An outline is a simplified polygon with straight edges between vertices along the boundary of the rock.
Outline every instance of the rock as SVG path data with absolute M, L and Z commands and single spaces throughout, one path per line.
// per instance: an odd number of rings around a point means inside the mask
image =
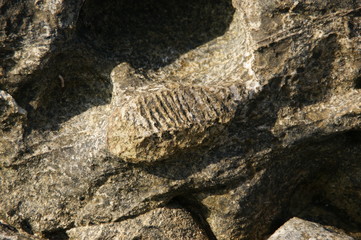
M 66 35 L 69 35 L 75 25 L 81 3 L 81 1 L 75 1 L 67 2 L 62 0 L 56 1 L 35 1 L 31 2 L 22 0 L 18 2 L 8 1 L 7 0 L 0 3 L 1 12 L 0 25 L 1 32 L 0 37 L 0 65 L 2 69 L 3 75 L 0 80 L 0 88 L 12 94 L 22 85 L 31 79 L 30 75 L 34 74 L 36 70 L 41 69 L 49 58 L 50 53 L 56 52 L 55 42 L 60 42 L 66 40 Z
M 3 240 L 35 240 L 39 239 L 37 237 L 33 237 L 27 236 L 18 232 L 16 229 L 8 225 L 1 223 L 0 224 L 0 239 Z
M 12 96 L 4 91 L 0 90 L 0 136 L 1 134 L 0 143 L 0 166 L 8 165 L 12 165 L 22 148 L 23 142 L 24 126 L 26 122 L 27 112 L 16 103 Z
M 209 238 L 201 227 L 194 220 L 190 214 L 178 205 L 174 204 L 170 204 L 169 206 L 155 209 L 143 215 L 138 216 L 134 218 L 128 219 L 118 223 L 104 224 L 97 226 L 90 226 L 75 228 L 68 231 L 70 239 L 87 239 L 91 240 L 98 239 L 165 239 L 174 240 L 178 239 L 191 240 L 205 240 Z
M 273 235 L 268 238 L 268 240 L 304 240 L 302 239 L 308 240 L 312 239 L 313 240 L 321 239 L 340 240 L 351 240 L 355 239 L 343 233 L 336 232 L 334 229 L 326 227 L 316 223 L 297 218 L 292 218 L 279 228 Z
M 222 134 L 225 125 L 233 119 L 237 109 L 237 102 L 250 95 L 245 88 L 243 92 L 234 85 L 220 88 L 192 85 L 188 86 L 180 85 L 172 85 L 174 86 L 156 87 L 143 91 L 139 90 L 128 94 L 122 106 L 115 109 L 110 117 L 107 140 L 109 147 L 109 151 L 123 159 L 132 162 L 137 162 L 144 161 L 151 162 L 163 159 L 181 151 L 186 151 L 187 148 L 192 148 L 207 144 L 212 146 L 219 140 L 216 136 Z
M 159 237 L 181 239 L 180 234 L 196 238 L 237 239 L 264 239 L 291 217 L 296 216 L 340 228 L 357 240 L 361 232 L 359 184 L 361 180 L 360 86 L 361 4 L 354 0 L 300 1 L 223 0 L 207 1 L 134 1 L 130 0 L 12 1 L 0 2 L 0 89 L 0 196 L 0 217 L 20 232 L 46 239 L 88 238 L 93 234 L 101 238 Z M 179 206 L 170 209 L 169 202 L 178 202 Z M 124 231 L 128 226 L 134 226 L 134 230 Z

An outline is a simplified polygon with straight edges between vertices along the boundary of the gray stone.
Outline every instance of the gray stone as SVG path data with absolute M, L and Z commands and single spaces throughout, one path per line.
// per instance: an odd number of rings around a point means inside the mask
M 282 226 L 273 234 L 267 240 L 352 240 L 355 239 L 343 233 L 338 232 L 332 228 L 326 227 L 316 223 L 297 218 L 293 218 L 288 221 Z

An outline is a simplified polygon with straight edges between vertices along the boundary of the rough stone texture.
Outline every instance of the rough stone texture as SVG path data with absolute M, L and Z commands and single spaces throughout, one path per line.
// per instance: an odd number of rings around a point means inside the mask
M 337 240 L 352 240 L 355 239 L 342 233 L 340 233 L 329 227 L 325 227 L 319 224 L 307 221 L 297 218 L 292 218 L 279 228 L 272 236 L 267 239 L 270 240 L 316 240 L 320 239 Z
M 0 2 L 0 36 L 0 75 L 1 79 L 0 84 L 11 94 L 29 80 L 32 74 L 46 63 L 50 54 L 56 51 L 56 42 L 61 42 L 66 41 L 67 37 L 75 26 L 80 9 L 81 1 L 72 0 L 68 1 L 64 0 L 36 0 L 32 1 L 20 0 L 18 1 L 4 0 Z
M 165 87 L 157 86 L 152 88 L 129 93 L 125 93 L 125 99 L 118 108 L 113 111 L 108 128 L 108 144 L 110 152 L 128 161 L 135 162 L 146 161 L 150 162 L 163 159 L 178 152 L 183 151 L 189 148 L 207 144 L 213 145 L 221 140 L 217 137 L 223 133 L 224 125 L 231 121 L 234 117 L 237 109 L 237 102 L 249 94 L 246 88 L 241 97 L 240 90 L 234 85 L 227 87 L 209 87 L 193 85 L 188 86 L 184 85 L 166 85 Z
M 27 112 L 19 106 L 12 97 L 12 96 L 4 91 L 0 90 L 0 137 L 0 156 L 1 160 L 0 165 L 11 165 L 22 147 L 23 143 L 24 124 L 27 116 Z
M 3 240 L 37 240 L 38 238 L 32 236 L 28 236 L 21 234 L 14 228 L 6 224 L 0 222 L 0 239 Z
M 149 230 L 145 224 L 150 219 L 170 218 L 178 212 L 186 225 L 197 222 L 189 232 L 181 224 L 173 234 L 190 234 L 202 229 L 208 239 L 265 239 L 287 220 L 295 216 L 342 229 L 356 239 L 361 239 L 360 189 L 361 171 L 360 91 L 361 87 L 361 2 L 356 0 L 279 1 L 247 0 L 178 1 L 174 0 L 104 0 L 58 0 L 44 1 L 6 0 L 0 3 L 0 218 L 19 231 L 45 239 L 77 239 L 97 232 L 105 239 L 114 237 L 127 226 L 134 225 L 134 238 L 140 234 L 169 234 L 173 221 L 153 222 L 158 230 Z M 181 204 L 177 212 L 163 207 L 173 200 Z
M 175 204 L 170 204 L 169 206 L 155 209 L 143 215 L 141 215 L 133 219 L 125 220 L 119 223 L 104 224 L 97 226 L 91 226 L 75 228 L 68 231 L 70 239 L 92 240 L 99 239 L 155 239 L 164 240 L 162 239 L 173 240 L 183 239 L 186 240 L 204 240 L 208 238 L 205 232 L 194 221 L 189 213 L 185 211 L 179 206 Z

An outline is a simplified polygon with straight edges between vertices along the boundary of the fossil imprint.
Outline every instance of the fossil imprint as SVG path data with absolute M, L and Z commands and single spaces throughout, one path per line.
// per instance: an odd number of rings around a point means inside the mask
M 107 138 L 109 151 L 113 154 L 131 162 L 139 162 L 143 161 L 152 162 L 159 160 L 176 153 L 180 150 L 200 145 L 213 144 L 217 141 L 217 135 L 222 134 L 226 124 L 233 119 L 240 101 L 250 96 L 255 89 L 232 85 L 226 86 L 216 86 L 169 84 L 164 86 L 160 86 L 156 88 L 148 88 L 125 93 L 127 96 L 123 103 L 115 107 L 110 119 Z

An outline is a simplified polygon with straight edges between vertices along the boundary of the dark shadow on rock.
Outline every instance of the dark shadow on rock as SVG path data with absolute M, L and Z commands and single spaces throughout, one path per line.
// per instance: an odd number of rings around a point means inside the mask
M 361 146 L 353 144 L 349 149 L 350 132 L 343 132 L 322 137 L 314 136 L 303 140 L 288 148 L 276 148 L 269 154 L 268 159 L 258 163 L 251 159 L 247 159 L 254 162 L 248 168 L 255 168 L 264 164 L 263 168 L 265 171 L 254 186 L 247 188 L 247 194 L 243 197 L 235 198 L 235 208 L 239 206 L 237 212 L 229 213 L 231 217 L 246 219 L 250 224 L 243 225 L 241 234 L 249 239 L 266 239 L 266 236 L 271 234 L 290 218 L 296 216 L 327 225 L 334 226 L 352 233 L 360 233 L 361 228 L 360 220 L 350 216 L 360 211 L 357 195 L 359 183 L 352 184 L 354 197 L 347 198 L 350 185 L 346 185 L 338 194 L 339 204 L 331 204 L 330 198 L 333 194 L 325 194 L 324 186 L 328 184 L 330 179 L 335 179 L 336 174 L 342 165 L 349 167 L 355 165 L 361 167 L 359 162 L 360 154 L 355 150 Z M 252 175 L 246 179 L 234 179 L 221 183 L 226 186 L 224 190 L 217 180 L 213 179 L 215 192 L 205 184 L 202 188 L 202 192 L 217 195 L 221 195 L 252 179 Z M 191 188 L 179 194 L 188 201 L 192 201 L 192 194 L 196 194 L 200 191 Z M 208 208 L 198 207 L 201 216 L 208 216 Z M 352 156 L 348 154 L 353 147 L 355 154 Z M 201 204 L 195 201 L 194 205 Z M 349 207 L 345 204 L 350 202 Z M 351 139 L 355 137 L 352 133 Z
M 204 212 L 208 211 L 200 204 L 197 201 L 190 198 L 186 198 L 181 196 L 176 196 L 167 204 L 170 206 L 174 205 L 176 206 L 180 205 L 182 210 L 183 209 L 187 211 L 191 214 L 191 215 L 193 219 L 200 227 L 208 238 L 210 240 L 215 240 L 217 239 L 213 232 L 212 232 L 211 228 L 206 220 L 206 219 Z
M 313 178 L 310 178 L 297 186 L 291 196 L 283 216 L 290 217 L 296 216 L 308 220 L 320 223 L 327 226 L 334 226 L 347 232 L 356 239 L 360 239 L 361 233 L 361 209 L 359 204 L 360 198 L 359 192 L 361 179 L 361 166 L 360 162 L 361 154 L 359 150 L 361 145 L 361 131 L 357 130 L 352 130 L 342 133 L 333 135 L 334 144 L 330 151 L 325 165 L 321 168 Z M 317 152 L 318 157 L 323 153 Z
M 25 107 L 28 112 L 29 122 L 29 127 L 28 132 L 32 129 L 47 130 L 57 130 L 61 123 L 65 122 L 71 118 L 82 113 L 92 107 L 109 104 L 112 96 L 112 84 L 109 77 L 102 75 L 98 69 L 104 64 L 88 54 L 84 54 L 83 49 L 67 49 L 51 57 L 44 68 L 35 73 L 31 81 L 23 86 L 16 96 L 20 105 Z
M 322 175 L 332 177 L 342 163 L 347 165 L 359 158 L 359 153 L 355 150 L 355 155 L 351 160 L 348 156 L 350 141 L 354 143 L 361 139 L 361 135 L 348 132 L 326 134 L 322 136 L 316 133 L 295 142 L 287 148 L 282 147 L 278 139 L 269 131 L 276 122 L 279 110 L 297 101 L 302 103 L 298 106 L 305 106 L 325 100 L 324 95 L 315 93 L 315 97 L 302 100 L 303 96 L 297 95 L 292 99 L 287 88 L 283 88 L 281 83 L 285 81 L 287 76 L 273 78 L 254 99 L 248 100 L 240 104 L 235 118 L 225 127 L 229 142 L 212 149 L 207 148 L 189 149 L 177 155 L 171 156 L 169 162 L 165 161 L 146 166 L 140 164 L 137 166 L 152 174 L 165 178 L 177 180 L 192 178 L 190 182 L 185 184 L 178 194 L 186 199 L 190 192 L 197 193 L 197 184 L 194 176 L 212 165 L 218 165 L 217 169 L 213 168 L 213 175 L 204 174 L 210 179 L 203 179 L 202 191 L 207 191 L 212 188 L 226 184 L 230 189 L 237 186 L 246 180 L 235 170 L 241 166 L 243 160 L 249 161 L 242 170 L 251 179 L 254 173 L 262 169 L 266 170 L 259 182 L 251 191 L 250 197 L 241 201 L 239 206 L 246 206 L 239 215 L 268 216 L 264 220 L 254 219 L 257 224 L 253 224 L 245 231 L 251 234 L 258 233 L 249 239 L 261 239 L 272 232 L 293 215 L 289 211 L 289 200 L 293 194 L 301 188 L 303 183 L 317 179 Z M 321 81 L 312 81 L 305 83 L 296 82 L 296 86 L 301 87 L 309 84 L 309 88 L 323 88 L 325 96 L 330 86 Z M 266 158 L 259 161 L 254 157 L 248 157 L 272 147 L 272 151 Z M 315 51 L 320 48 L 324 49 L 330 41 L 336 43 L 331 46 L 338 47 L 334 38 L 330 36 L 327 40 L 322 41 Z M 330 72 L 325 63 L 326 68 L 321 67 L 316 73 L 322 78 Z M 338 224 L 349 216 L 343 213 L 335 220 Z M 335 51 L 330 49 L 331 54 L 326 57 L 332 62 Z M 354 226 L 351 231 L 358 232 L 361 228 Z M 229 173 L 228 179 L 221 176 L 225 172 Z M 313 65 L 311 59 L 309 64 Z M 313 191 L 317 191 L 316 187 Z
M 336 53 L 341 47 L 338 41 L 336 34 L 332 34 L 327 37 L 318 42 L 318 43 L 312 50 L 312 56 L 306 61 L 305 68 L 301 67 L 296 69 L 297 73 L 295 76 L 295 78 L 290 80 L 295 82 L 298 89 L 298 94 L 294 98 L 296 107 L 301 107 L 307 105 L 313 104 L 320 101 L 329 96 L 329 92 L 332 87 L 332 83 L 334 82 L 331 78 L 332 65 L 336 57 Z
M 14 54 L 22 47 L 24 36 L 25 29 L 29 29 L 30 22 L 29 21 L 31 15 L 34 14 L 32 8 L 28 7 L 32 3 L 25 1 L 10 1 L 0 1 L 0 14 L 1 18 L 0 23 L 1 33 L 0 56 L 0 66 L 2 69 L 1 71 L 7 72 L 13 68 L 16 64 L 16 61 L 14 59 Z M 10 83 L 7 81 L 2 81 L 2 74 L 0 77 L 0 88 L 7 91 L 7 88 L 15 87 L 17 83 Z
M 289 219 L 295 216 L 294 212 L 290 211 L 291 198 L 298 192 L 303 192 L 303 186 L 308 182 L 316 182 L 320 175 L 325 174 L 332 177 L 340 165 L 340 155 L 346 151 L 346 141 L 344 137 L 344 133 L 332 134 L 321 137 L 317 136 L 312 136 L 306 139 L 303 139 L 287 149 L 281 149 L 272 153 L 270 165 L 265 174 L 266 178 L 261 180 L 259 185 L 256 190 L 259 199 L 264 199 L 263 201 L 268 203 L 269 206 L 264 209 L 263 215 L 268 216 L 272 213 L 275 216 L 268 222 L 259 221 L 260 225 L 254 227 L 261 227 L 268 224 L 268 229 L 264 234 L 271 234 Z M 308 197 L 298 193 L 298 203 L 300 203 Z M 315 188 L 310 188 L 308 194 L 316 193 L 319 189 Z M 296 206 L 301 208 L 303 206 Z
M 186 179 L 193 174 L 201 172 L 206 168 L 212 164 L 218 164 L 224 159 L 223 168 L 218 169 L 220 174 L 228 169 L 232 171 L 238 168 L 242 163 L 242 159 L 249 154 L 261 151 L 269 147 L 278 140 L 274 136 L 268 129 L 260 130 L 256 127 L 268 125 L 271 129 L 277 119 L 277 111 L 288 104 L 289 100 L 287 94 L 276 90 L 279 86 L 280 82 L 280 78 L 274 78 L 265 86 L 263 91 L 254 98 L 245 101 L 240 104 L 237 110 L 235 118 L 224 126 L 224 131 L 218 134 L 224 139 L 226 138 L 230 140 L 221 144 L 204 145 L 193 148 L 185 149 L 172 155 L 161 161 L 148 164 L 142 162 L 130 165 L 141 168 L 150 173 L 162 177 L 177 180 Z M 255 171 L 250 165 L 247 172 Z M 213 145 L 213 149 L 209 147 Z
M 43 234 L 46 239 L 53 240 L 68 240 L 69 238 L 69 236 L 67 234 L 65 229 L 57 229 L 57 230 L 50 232 L 44 232 Z
M 77 31 L 80 41 L 87 43 L 89 47 L 95 49 L 105 58 L 114 60 L 118 63 L 127 61 L 133 68 L 142 70 L 157 69 L 171 63 L 181 55 L 211 40 L 224 34 L 228 28 L 235 10 L 230 0 L 186 0 L 182 1 L 174 0 L 120 0 L 116 1 L 112 0 L 101 1 L 97 0 L 87 0 L 84 4 L 78 20 Z
M 234 11 L 230 0 L 199 0 L 195 1 L 157 0 L 140 1 L 126 0 L 119 1 L 109 0 L 104 1 L 92 0 L 86 0 L 79 15 L 77 27 L 73 34 L 64 33 L 64 38 L 54 43 L 54 49 L 45 65 L 33 75 L 31 80 L 22 86 L 15 96 L 21 106 L 25 107 L 29 114 L 29 123 L 28 134 L 32 129 L 47 130 L 57 130 L 62 123 L 94 106 L 109 104 L 111 100 L 113 87 L 110 78 L 110 74 L 114 67 L 125 61 L 138 72 L 142 74 L 148 70 L 160 68 L 170 64 L 181 55 L 225 33 L 232 19 Z

